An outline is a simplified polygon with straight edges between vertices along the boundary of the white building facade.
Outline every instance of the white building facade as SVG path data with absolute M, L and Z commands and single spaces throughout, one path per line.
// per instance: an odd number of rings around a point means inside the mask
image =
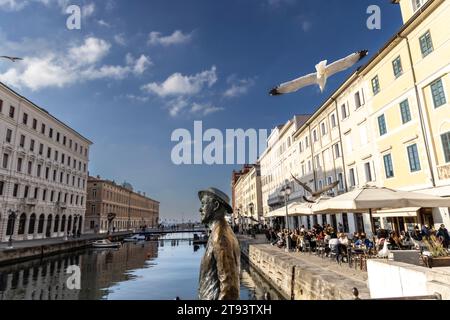
M 83 232 L 88 172 L 89 148 L 93 143 L 54 117 L 46 111 L 4 85 L 0 83 L 0 242 L 6 242 L 11 239 L 16 241 L 59 237 L 69 234 Z

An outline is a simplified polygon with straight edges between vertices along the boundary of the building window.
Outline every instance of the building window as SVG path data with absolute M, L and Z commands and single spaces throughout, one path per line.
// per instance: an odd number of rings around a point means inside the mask
M 27 171 L 28 175 L 31 175 L 32 173 L 32 163 L 30 160 L 28 163 L 28 167 Z
M 370 182 L 373 181 L 372 176 L 370 162 L 366 162 L 364 166 L 365 170 L 366 182 Z
M 40 179 L 41 175 L 41 171 L 42 167 L 39 163 L 37 166 L 37 177 L 39 177 Z
M 375 76 L 371 81 L 373 93 L 375 95 L 379 93 L 380 91 L 380 85 L 378 76 Z
M 20 147 L 24 148 L 25 146 L 25 137 L 26 136 L 22 135 L 20 137 Z
M 316 168 L 320 168 L 320 159 L 318 155 L 315 157 L 316 161 Z
M 33 119 L 32 126 L 32 127 L 35 131 L 37 128 L 37 119 Z
M 22 122 L 24 125 L 27 125 L 28 119 L 28 115 L 27 113 L 23 113 Z
M 415 143 L 414 145 L 408 146 L 407 149 L 410 167 L 410 171 L 413 172 L 419 171 L 421 170 L 420 161 L 418 153 L 417 145 Z
M 46 128 L 45 124 L 42 124 L 41 127 L 41 133 L 44 134 L 45 134 L 45 130 Z
M 343 227 L 344 230 L 342 230 L 346 233 L 350 232 L 349 231 L 348 217 L 347 213 L 343 213 L 342 215 Z
M 308 137 L 305 137 L 305 148 L 308 148 L 309 146 L 309 141 Z
M 15 114 L 15 108 L 12 106 L 10 106 L 9 115 L 10 118 L 14 118 Z
M 412 3 L 414 11 L 416 11 L 422 7 L 427 1 L 428 0 L 412 0 Z
M 22 166 L 23 160 L 22 158 L 18 158 L 17 161 L 17 172 L 21 172 L 22 170 Z
M 344 105 L 341 105 L 341 108 L 342 120 L 346 119 L 348 117 L 347 108 L 346 104 L 342 104 Z
M 0 100 L 0 113 L 2 113 L 3 104 L 3 100 Z
M 450 162 L 450 131 L 446 133 L 441 135 L 442 145 L 443 145 L 444 155 L 446 163 Z
M 332 114 L 331 117 L 331 124 L 332 128 L 336 127 L 337 125 L 336 121 L 336 117 L 335 114 Z
M 0 181 L 0 195 L 3 195 L 4 185 L 4 181 Z
M 402 122 L 404 124 L 410 121 L 411 121 L 411 115 L 410 111 L 409 104 L 408 100 L 406 100 L 400 103 L 400 107 Z
M 326 123 L 324 122 L 321 123 L 322 136 L 326 135 L 327 132 L 326 127 Z
M 403 72 L 402 68 L 401 59 L 399 55 L 392 63 L 394 74 L 397 79 Z
M 43 156 L 41 155 L 43 155 L 43 151 L 44 145 L 41 143 L 39 147 L 39 155 Z
M 394 172 L 393 167 L 391 154 L 389 154 L 383 156 L 385 170 L 386 178 L 390 178 L 394 177 Z
M 19 188 L 19 184 L 14 184 L 13 191 L 13 197 L 18 197 Z
M 355 105 L 356 109 L 357 109 L 362 106 L 360 93 L 358 90 L 357 94 L 356 92 L 354 96 L 355 100 Z
M 432 95 L 433 97 L 434 107 L 437 108 L 445 104 L 446 104 L 446 99 L 443 86 L 442 81 L 443 80 L 439 79 L 435 81 L 430 85 L 431 87 Z
M 51 157 L 51 153 L 52 149 L 49 147 L 48 146 L 47 153 L 47 158 L 50 159 Z
M 380 136 L 382 136 L 386 134 L 387 132 L 385 117 L 386 116 L 382 115 L 378 117 L 378 121 L 379 131 Z
M 344 190 L 344 183 L 343 174 L 341 173 L 339 173 L 337 179 L 338 177 L 338 183 L 339 181 L 338 188 L 340 190 Z
M 335 159 L 340 158 L 341 156 L 340 150 L 339 143 L 336 143 L 334 146 Z
M 432 52 L 433 52 L 433 45 L 431 35 L 429 31 L 427 31 L 424 35 L 420 37 L 420 45 L 423 58 L 424 57 L 425 57 Z
M 8 168 L 9 156 L 10 155 L 6 153 L 3 155 L 3 159 L 2 166 L 5 170 L 6 169 Z
M 51 127 L 49 130 L 49 138 L 53 138 L 53 130 Z
M 303 147 L 302 142 L 299 142 L 299 152 L 302 153 L 303 151 Z
M 30 151 L 33 152 L 34 152 L 35 140 L 31 139 L 30 142 Z
M 6 141 L 7 143 L 11 143 L 12 135 L 12 131 L 11 129 L 7 129 L 6 136 Z
M 317 131 L 315 130 L 313 130 L 313 141 L 316 142 L 318 141 Z

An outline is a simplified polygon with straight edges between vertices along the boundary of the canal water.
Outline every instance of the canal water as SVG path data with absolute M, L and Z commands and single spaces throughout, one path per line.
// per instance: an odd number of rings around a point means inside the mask
M 159 241 L 152 241 L 137 243 L 125 243 L 120 249 L 96 249 L 92 248 L 79 251 L 21 263 L 9 266 L 0 267 L 0 300 L 157 300 L 172 300 L 178 297 L 183 300 L 197 300 L 198 278 L 201 259 L 204 253 L 205 245 L 194 246 L 191 239 L 193 234 L 169 234 L 160 238 Z M 270 293 L 272 299 L 283 299 L 252 267 L 241 261 L 241 287 L 240 296 L 241 300 L 262 300 L 266 292 Z M 80 272 L 79 290 L 72 276 L 77 268 Z

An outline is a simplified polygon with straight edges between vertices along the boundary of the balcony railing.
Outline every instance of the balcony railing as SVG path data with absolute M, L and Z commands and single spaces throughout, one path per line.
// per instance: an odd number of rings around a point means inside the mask
M 31 206 L 36 206 L 37 204 L 37 199 L 25 198 L 21 199 L 20 201 L 22 205 Z
M 62 209 L 66 209 L 67 207 L 67 203 L 65 202 L 63 202 L 59 201 L 61 202 L 56 202 L 55 206 L 58 208 Z

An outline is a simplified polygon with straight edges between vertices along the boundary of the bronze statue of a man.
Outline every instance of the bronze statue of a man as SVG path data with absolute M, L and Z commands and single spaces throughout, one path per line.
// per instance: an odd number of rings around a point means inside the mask
M 238 300 L 240 293 L 240 251 L 239 244 L 231 228 L 225 219 L 225 213 L 232 213 L 232 209 L 230 205 L 228 196 L 220 190 L 212 188 L 198 192 L 201 203 L 200 211 L 202 223 L 208 224 L 211 231 L 204 256 L 201 263 L 199 286 L 199 300 Z

